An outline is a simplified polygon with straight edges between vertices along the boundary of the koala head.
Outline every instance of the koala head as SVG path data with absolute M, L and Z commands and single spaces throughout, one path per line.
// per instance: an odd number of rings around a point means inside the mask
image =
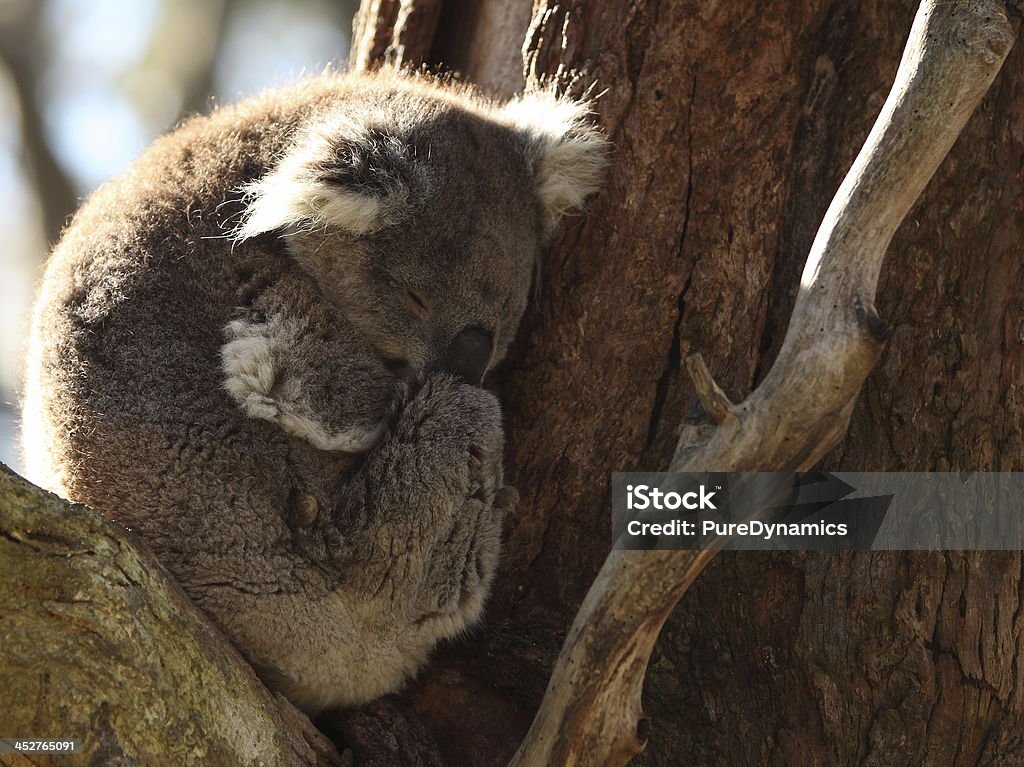
M 285 236 L 292 256 L 318 281 L 326 298 L 340 310 L 397 373 L 414 375 L 422 370 L 445 369 L 475 384 L 505 355 L 524 310 L 540 248 L 550 238 L 564 214 L 575 209 L 597 188 L 605 162 L 607 142 L 587 121 L 588 106 L 544 92 L 525 95 L 505 104 L 494 104 L 449 86 L 402 78 L 381 79 L 358 77 L 339 103 L 300 133 L 290 150 L 270 173 L 248 187 L 246 213 L 235 235 L 240 240 L 273 231 Z

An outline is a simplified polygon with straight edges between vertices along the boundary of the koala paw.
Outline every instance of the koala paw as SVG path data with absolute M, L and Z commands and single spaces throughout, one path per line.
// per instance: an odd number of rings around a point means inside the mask
M 489 502 L 502 484 L 502 456 L 504 445 L 500 404 L 492 394 L 481 388 L 463 383 L 447 375 L 429 375 L 407 399 L 392 429 L 390 438 L 398 443 L 415 444 L 428 449 L 439 475 L 447 476 L 467 497 Z
M 355 424 L 339 430 L 331 430 L 313 414 L 305 401 L 301 379 L 286 376 L 277 363 L 276 343 L 281 332 L 280 322 L 273 318 L 266 322 L 259 323 L 234 320 L 225 327 L 225 334 L 228 340 L 221 349 L 222 368 L 225 375 L 225 388 L 249 417 L 273 422 L 288 434 L 305 440 L 320 450 L 353 453 L 365 452 L 378 442 L 384 430 L 383 422 L 371 425 Z
M 503 441 L 500 404 L 493 394 L 479 387 L 464 383 L 447 374 L 434 374 L 426 377 L 418 388 L 407 399 L 399 415 L 395 433 L 401 438 L 414 442 L 424 438 L 442 442 L 457 442 L 467 448 L 472 444 L 483 450 Z

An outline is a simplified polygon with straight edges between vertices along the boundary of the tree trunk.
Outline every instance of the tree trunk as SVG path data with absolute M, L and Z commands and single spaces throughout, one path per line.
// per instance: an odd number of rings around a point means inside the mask
M 824 211 L 888 92 L 917 3 L 784 0 L 766 4 L 610 1 L 599 3 L 508 0 L 443 2 L 433 39 L 390 49 L 392 60 L 451 66 L 500 95 L 522 86 L 522 54 L 529 76 L 581 71 L 576 90 L 597 82 L 599 117 L 617 148 L 607 188 L 546 257 L 539 294 L 498 383 L 507 413 L 510 478 L 523 495 L 520 509 L 508 523 L 505 556 L 485 628 L 473 640 L 445 650 L 406 696 L 432 731 L 449 764 L 498 764 L 511 755 L 528 726 L 571 618 L 610 547 L 609 490 L 611 471 L 666 467 L 693 392 L 680 360 L 699 351 L 728 395 L 739 401 L 765 376 L 784 334 L 803 261 Z M 1024 764 L 1024 564 L 1020 553 L 908 553 L 721 554 L 697 581 L 665 628 L 646 681 L 647 764 Z M 826 469 L 907 471 L 1024 470 L 1024 290 L 1020 242 L 1024 242 L 1024 54 L 1018 45 L 955 147 L 894 239 L 882 277 L 877 309 L 895 329 L 879 368 L 868 380 L 844 441 L 826 461 Z M 386 25 L 368 23 L 365 3 L 360 23 L 386 41 Z

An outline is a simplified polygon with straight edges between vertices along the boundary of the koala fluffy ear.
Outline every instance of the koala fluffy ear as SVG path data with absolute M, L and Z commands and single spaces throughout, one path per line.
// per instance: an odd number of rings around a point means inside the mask
M 503 113 L 510 122 L 526 136 L 528 157 L 533 163 L 537 195 L 544 211 L 544 233 L 547 238 L 553 233 L 563 216 L 571 211 L 581 209 L 586 198 L 598 189 L 607 166 L 610 144 L 599 129 L 590 122 L 591 104 L 557 96 L 551 88 L 526 93 L 514 99 L 503 107 Z
M 287 233 L 309 232 L 332 227 L 356 235 L 366 234 L 380 228 L 390 217 L 386 215 L 406 196 L 412 166 L 408 148 L 396 138 L 376 129 L 335 123 L 323 125 L 303 135 L 273 171 L 242 189 L 246 207 L 241 222 L 232 234 L 237 242 L 268 232 L 282 230 Z

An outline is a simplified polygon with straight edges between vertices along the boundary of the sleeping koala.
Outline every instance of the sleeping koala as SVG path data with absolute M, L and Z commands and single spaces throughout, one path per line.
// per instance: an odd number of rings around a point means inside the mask
M 502 479 L 503 439 L 499 404 L 478 384 L 507 351 L 525 306 L 537 253 L 567 211 L 579 207 L 598 184 L 607 143 L 586 121 L 586 106 L 542 92 L 495 104 L 463 88 L 397 75 L 328 75 L 197 118 L 155 143 L 124 176 L 100 188 L 80 210 L 49 261 L 34 313 L 23 414 L 27 461 L 31 478 L 71 499 L 92 505 L 143 537 L 198 605 L 220 625 L 268 682 L 307 711 L 363 702 L 396 689 L 424 663 L 432 646 L 477 621 L 496 566 L 502 516 L 516 497 Z

